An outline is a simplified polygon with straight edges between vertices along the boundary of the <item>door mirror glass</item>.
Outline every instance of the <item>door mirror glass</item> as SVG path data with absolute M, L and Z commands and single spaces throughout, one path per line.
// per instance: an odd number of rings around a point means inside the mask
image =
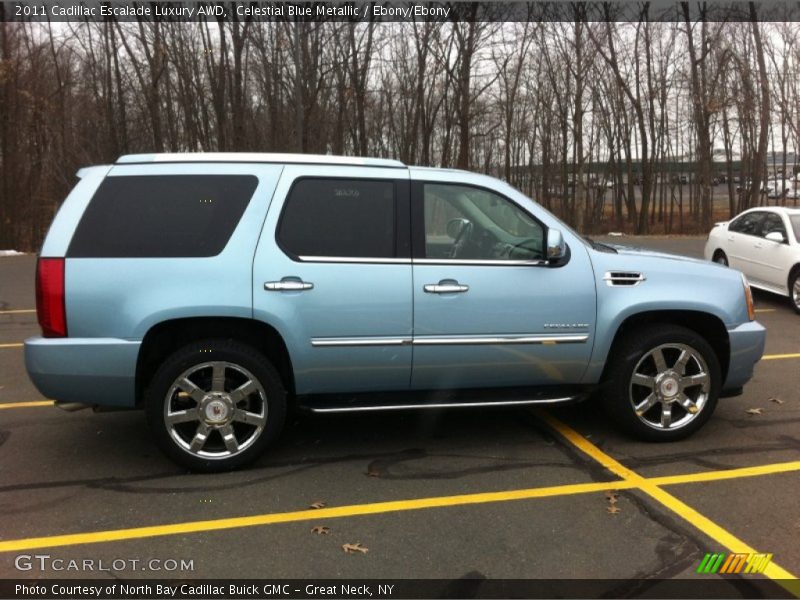
M 459 218 L 455 218 L 447 222 L 446 228 L 446 232 L 448 237 L 454 240 L 458 238 L 461 234 L 464 228 L 469 222 L 467 219 Z
M 765 239 L 779 243 L 785 242 L 785 237 L 783 233 L 779 231 L 772 231 L 765 236 Z
M 562 259 L 566 254 L 566 243 L 560 230 L 550 228 L 547 233 L 547 259 L 553 261 Z

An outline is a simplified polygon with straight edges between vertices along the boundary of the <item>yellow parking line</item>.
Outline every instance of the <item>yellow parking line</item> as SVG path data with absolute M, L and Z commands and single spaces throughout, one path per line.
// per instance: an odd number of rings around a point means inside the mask
M 37 309 L 13 309 L 9 310 L 0 310 L 0 314 L 24 314 L 35 313 Z
M 685 503 L 659 487 L 654 483 L 626 467 L 597 447 L 570 427 L 544 412 L 537 411 L 538 415 L 569 442 L 616 475 L 653 498 L 674 512 L 715 541 L 735 553 L 756 553 L 756 550 Z M 792 593 L 797 593 L 797 583 L 791 584 L 782 580 L 791 579 L 796 580 L 796 577 L 775 563 L 770 563 L 764 571 L 764 575 L 774 580 Z
M 8 343 L 6 344 L 0 344 L 0 349 L 11 348 L 16 348 L 23 347 L 24 343 Z
M 800 461 L 792 461 L 790 462 L 780 463 L 706 472 L 669 476 L 652 477 L 647 479 L 651 484 L 660 486 L 715 481 L 789 472 L 800 471 Z
M 53 401 L 47 400 L 45 401 L 30 401 L 26 402 L 4 403 L 0 403 L 0 410 L 7 409 L 27 408 L 49 406 L 53 406 Z
M 770 360 L 785 359 L 789 359 L 800 358 L 800 353 L 792 353 L 788 354 L 780 354 L 766 355 L 762 356 L 762 360 Z
M 49 547 L 56 547 L 202 532 L 293 522 L 376 514 L 464 505 L 489 503 L 598 492 L 610 489 L 628 489 L 634 487 L 635 483 L 627 481 L 596 482 L 517 490 L 393 501 L 289 512 L 141 527 L 12 540 L 0 541 L 0 552 L 18 551 Z

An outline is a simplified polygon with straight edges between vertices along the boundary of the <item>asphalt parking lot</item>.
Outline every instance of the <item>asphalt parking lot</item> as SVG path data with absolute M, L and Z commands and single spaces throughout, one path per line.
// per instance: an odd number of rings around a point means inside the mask
M 289 426 L 280 443 L 248 470 L 220 475 L 188 475 L 163 457 L 151 442 L 142 413 L 61 412 L 40 396 L 25 375 L 21 341 L 37 332 L 33 287 L 35 256 L 0 258 L 0 515 L 0 578 L 56 577 L 283 578 L 430 578 L 477 581 L 488 579 L 609 579 L 608 594 L 616 596 L 617 579 L 637 579 L 640 590 L 663 578 L 725 578 L 733 595 L 747 594 L 753 578 L 769 578 L 800 592 L 788 579 L 800 573 L 800 501 L 800 393 L 796 382 L 800 359 L 800 319 L 784 299 L 756 292 L 757 319 L 768 328 L 766 354 L 742 396 L 722 399 L 711 422 L 691 439 L 667 445 L 642 444 L 619 435 L 599 408 L 589 402 L 561 409 L 426 412 L 349 416 L 298 416 Z M 20 571 L 18 556 L 38 554 L 67 561 L 193 561 L 193 570 L 152 570 L 133 563 L 120 570 L 94 572 L 32 568 Z M 773 558 L 763 575 L 700 575 L 695 572 L 708 552 L 772 553 Z M 699 257 L 704 240 L 691 238 L 614 238 L 615 241 Z M 344 553 L 341 545 L 358 543 L 369 552 Z M 311 532 L 316 527 L 330 528 L 325 535 Z

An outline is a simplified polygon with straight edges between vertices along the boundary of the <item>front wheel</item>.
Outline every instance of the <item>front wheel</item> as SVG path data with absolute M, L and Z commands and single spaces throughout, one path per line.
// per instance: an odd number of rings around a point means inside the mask
M 797 269 L 791 277 L 789 289 L 790 293 L 790 298 L 792 302 L 792 306 L 797 313 L 800 314 L 800 269 Z
M 609 381 L 604 393 L 604 401 L 607 409 L 622 427 L 637 437 L 650 441 L 672 441 L 687 437 L 703 426 L 711 416 L 716 406 L 721 384 L 721 372 L 716 354 L 707 342 L 694 331 L 679 326 L 667 325 L 653 325 L 640 330 L 624 338 L 614 355 Z
M 714 254 L 713 261 L 714 262 L 723 266 L 729 266 L 728 258 L 725 253 L 721 250 L 716 250 L 718 251 Z
M 264 356 L 249 346 L 230 340 L 208 340 L 183 347 L 168 358 L 155 375 L 145 394 L 147 420 L 159 446 L 173 461 L 193 471 L 210 472 L 230 470 L 252 462 L 262 453 L 266 446 L 278 436 L 283 426 L 286 410 L 286 395 L 279 376 Z

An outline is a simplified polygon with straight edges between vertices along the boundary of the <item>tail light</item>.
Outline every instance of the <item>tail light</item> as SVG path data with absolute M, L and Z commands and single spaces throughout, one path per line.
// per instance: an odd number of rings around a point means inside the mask
M 65 305 L 65 262 L 63 258 L 39 258 L 37 265 L 36 289 L 37 317 L 44 337 L 67 337 L 67 332 Z

